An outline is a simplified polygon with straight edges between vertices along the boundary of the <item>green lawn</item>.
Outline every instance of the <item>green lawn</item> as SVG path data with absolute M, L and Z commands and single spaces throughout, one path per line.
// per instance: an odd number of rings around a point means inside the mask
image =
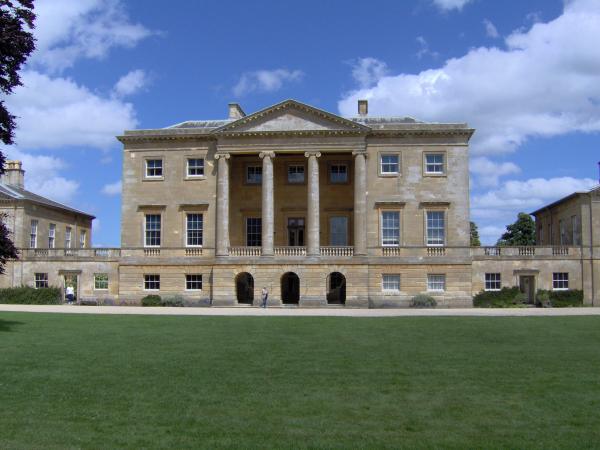
M 455 318 L 161 317 L 0 313 L 0 448 L 112 448 L 116 447 L 233 448 L 369 448 L 430 447 L 465 448 L 596 447 L 600 445 L 600 317 Z

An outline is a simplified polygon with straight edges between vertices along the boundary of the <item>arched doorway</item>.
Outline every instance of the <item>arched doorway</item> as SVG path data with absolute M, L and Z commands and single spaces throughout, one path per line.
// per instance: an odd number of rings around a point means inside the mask
M 338 272 L 333 272 L 328 275 L 327 280 L 327 304 L 345 304 L 346 296 L 346 280 L 344 275 Z
M 283 304 L 299 304 L 300 284 L 298 275 L 292 272 L 288 272 L 281 276 L 281 298 Z
M 253 303 L 254 295 L 254 281 L 252 275 L 246 272 L 242 272 L 237 275 L 235 280 L 236 284 L 236 295 L 238 303 L 243 304 L 247 304 L 251 305 Z

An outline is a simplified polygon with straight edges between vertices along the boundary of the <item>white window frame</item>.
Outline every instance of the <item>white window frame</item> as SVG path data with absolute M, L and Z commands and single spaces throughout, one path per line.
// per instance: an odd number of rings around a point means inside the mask
M 400 164 L 400 153 L 379 153 L 379 174 L 382 176 L 394 176 L 399 175 L 401 169 Z M 388 171 L 384 170 L 384 166 L 394 165 L 394 163 L 384 163 L 383 161 L 385 157 L 391 157 L 396 158 L 396 171 Z
M 150 157 L 145 159 L 144 170 L 145 179 L 164 179 L 164 162 L 163 158 L 157 158 Z M 149 161 L 160 161 L 160 175 L 150 174 L 149 170 L 157 170 L 159 167 L 149 167 Z
M 387 293 L 399 293 L 401 289 L 401 278 L 400 274 L 382 274 L 382 292 Z M 398 287 L 390 287 L 392 284 Z
M 37 244 L 38 230 L 39 221 L 35 219 L 33 219 L 32 221 L 31 219 L 30 238 L 30 248 L 37 248 Z
M 328 178 L 330 184 L 348 184 L 350 179 L 350 170 L 349 163 L 345 161 L 340 161 L 338 162 L 333 162 L 329 163 L 328 168 Z M 333 168 L 338 166 L 346 168 L 345 176 L 345 180 L 334 180 L 332 176 L 333 172 Z M 340 172 L 336 172 L 339 174 Z
M 565 290 L 569 290 L 569 272 L 553 272 L 552 282 L 553 290 L 558 291 Z
M 148 213 L 144 215 L 144 237 L 143 235 L 144 243 L 144 247 L 150 247 L 157 248 L 161 246 L 162 242 L 162 214 L 158 213 Z M 158 216 L 158 226 L 159 224 L 158 230 L 148 230 L 148 216 Z M 151 232 L 158 232 L 158 244 L 149 244 L 148 233 Z
M 49 287 L 48 278 L 48 273 L 35 273 L 34 276 L 34 284 L 36 289 L 44 288 L 48 288 Z
M 146 291 L 151 291 L 155 292 L 160 291 L 160 274 L 144 274 L 143 283 L 143 290 Z M 152 283 L 154 283 L 154 284 L 158 283 L 158 287 L 156 288 L 151 288 L 147 287 Z M 151 278 L 151 277 L 156 277 L 152 279 Z
M 186 247 L 191 247 L 200 248 L 203 246 L 203 242 L 204 220 L 203 213 L 195 212 L 187 212 L 185 215 L 185 241 Z M 200 228 L 195 230 L 189 230 L 189 216 L 194 215 L 200 216 Z M 190 244 L 190 234 L 189 236 L 190 231 L 199 231 L 200 234 L 199 239 L 201 244 Z
M 287 182 L 289 184 L 305 184 L 306 180 L 306 168 L 304 164 L 302 163 L 289 163 L 287 166 L 286 172 Z M 290 179 L 291 169 L 295 169 L 296 170 L 298 169 L 301 168 L 302 178 L 301 180 L 294 180 Z M 296 174 L 298 174 L 301 172 L 297 171 L 292 173 Z
M 435 176 L 442 176 L 446 174 L 446 152 L 425 152 L 423 157 L 424 171 L 424 175 Z M 428 162 L 428 156 L 441 156 L 442 160 L 441 162 Z M 441 171 L 434 170 L 430 170 L 430 167 L 436 167 L 441 166 Z
M 432 292 L 445 292 L 446 288 L 446 274 L 427 274 L 427 291 Z M 435 287 L 441 285 L 441 288 Z
M 426 246 L 431 247 L 442 247 L 446 245 L 446 237 L 447 221 L 446 217 L 447 215 L 445 210 L 425 210 L 425 240 Z M 438 226 L 430 228 L 429 223 L 429 214 L 442 214 L 443 225 L 442 229 L 443 233 L 442 240 L 441 244 L 438 238 L 430 237 L 430 230 L 440 230 L 440 227 Z
M 86 248 L 87 242 L 87 230 L 80 230 L 79 240 L 79 244 L 80 248 Z
M 200 157 L 188 157 L 186 161 L 186 174 L 187 178 L 204 178 L 205 176 L 205 159 Z M 192 166 L 190 165 L 190 161 L 201 161 L 201 164 L 196 166 Z M 200 170 L 201 168 L 202 173 L 200 174 L 192 174 L 191 175 L 190 170 Z
M 203 279 L 202 274 L 186 274 L 185 277 L 185 284 L 186 282 L 185 289 L 187 291 L 202 291 L 203 289 Z M 193 283 L 199 283 L 200 287 L 198 288 L 192 288 L 188 287 Z M 199 279 L 193 280 L 189 279 L 192 277 L 199 277 Z
M 485 273 L 484 278 L 484 291 L 501 291 L 501 273 Z
M 247 164 L 245 167 L 245 184 L 254 185 L 262 185 L 263 176 L 262 169 L 262 165 L 258 164 Z M 254 176 L 257 176 L 260 172 L 260 180 L 258 181 L 251 179 L 250 174 L 250 172 L 251 168 L 254 172 Z
M 401 243 L 401 211 L 396 209 L 384 209 L 380 211 L 380 241 L 382 247 L 400 247 Z M 389 214 L 387 213 L 392 213 L 397 215 L 398 219 L 398 226 L 397 230 L 398 236 L 397 243 L 392 243 L 386 242 L 384 235 L 384 214 Z
M 94 290 L 99 291 L 107 291 L 109 288 L 109 278 L 107 273 L 95 273 L 94 276 Z M 104 280 L 101 280 L 100 277 L 105 277 L 105 279 L 106 287 L 98 287 L 98 282 L 104 282 Z
M 70 226 L 66 226 L 65 231 L 65 248 L 69 249 L 71 248 L 72 238 L 72 229 Z
M 52 223 L 49 224 L 48 233 L 48 248 L 53 250 L 56 246 L 56 224 Z

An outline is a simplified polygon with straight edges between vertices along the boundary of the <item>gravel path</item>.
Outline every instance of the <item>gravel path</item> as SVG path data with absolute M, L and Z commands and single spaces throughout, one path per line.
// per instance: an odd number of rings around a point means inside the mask
M 232 307 L 226 308 L 220 307 L 188 308 L 166 307 L 101 306 L 51 305 L 8 305 L 0 304 L 0 312 L 16 312 L 81 314 L 162 315 L 207 316 L 331 316 L 354 317 L 402 317 L 425 316 L 493 316 L 501 317 L 506 316 L 600 316 L 600 307 L 564 308 L 513 308 L 497 309 L 479 308 L 457 309 L 368 309 L 330 308 L 307 309 L 294 307 L 273 307 L 264 309 L 253 307 Z

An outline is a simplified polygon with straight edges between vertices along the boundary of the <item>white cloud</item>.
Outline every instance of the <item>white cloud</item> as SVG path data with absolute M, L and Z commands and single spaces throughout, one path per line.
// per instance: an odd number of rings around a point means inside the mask
M 425 56 L 430 54 L 433 58 L 437 58 L 440 54 L 437 52 L 432 51 L 429 49 L 429 45 L 425 38 L 421 36 L 417 36 L 416 40 L 419 45 L 419 49 L 416 54 L 417 58 L 420 59 Z
M 566 4 L 562 15 L 548 23 L 536 23 L 528 30 L 514 32 L 505 39 L 505 49 L 480 47 L 471 50 L 464 56 L 448 60 L 442 67 L 423 71 L 416 74 L 404 73 L 382 77 L 372 88 L 362 88 L 345 94 L 337 106 L 343 115 L 352 115 L 358 98 L 369 99 L 371 112 L 375 115 L 401 115 L 406 114 L 430 121 L 467 121 L 478 130 L 472 141 L 472 150 L 475 155 L 504 153 L 513 151 L 529 138 L 535 136 L 550 137 L 578 131 L 583 132 L 600 131 L 600 61 L 597 44 L 600 40 L 600 2 L 593 0 L 575 0 Z
M 484 226 L 478 229 L 480 238 L 482 245 L 494 245 L 497 241 L 500 236 L 506 231 L 506 227 L 498 226 Z
M 111 196 L 116 195 L 120 195 L 122 190 L 122 183 L 120 180 L 113 183 L 107 184 L 102 188 L 102 193 Z
M 37 16 L 35 34 L 37 39 L 35 52 L 30 59 L 30 63 L 44 68 L 50 72 L 59 72 L 72 66 L 78 58 L 95 59 L 103 59 L 112 47 L 120 47 L 131 48 L 143 39 L 151 35 L 151 31 L 139 24 L 131 22 L 121 0 L 39 0 L 36 4 L 35 10 Z
M 388 68 L 386 63 L 375 58 L 371 57 L 367 57 L 363 58 L 359 58 L 351 63 L 352 67 L 352 76 L 361 88 L 368 88 L 375 84 L 388 73 Z
M 299 82 L 305 74 L 299 70 L 277 69 L 274 70 L 262 70 L 247 72 L 242 75 L 237 83 L 233 88 L 233 94 L 238 97 L 254 92 L 274 92 L 279 90 L 283 87 L 284 83 L 291 82 Z
M 130 72 L 120 78 L 114 87 L 113 92 L 116 97 L 125 97 L 136 93 L 148 85 L 149 80 L 148 76 L 144 70 L 138 69 Z
M 432 0 L 435 5 L 442 11 L 449 11 L 453 9 L 460 10 L 468 3 L 473 0 Z
M 484 18 L 483 23 L 485 27 L 486 33 L 487 36 L 493 38 L 497 38 L 500 36 L 498 31 L 494 24 L 489 20 Z
M 27 70 L 21 74 L 23 85 L 15 89 L 14 94 L 5 99 L 9 110 L 18 117 L 15 141 L 22 148 L 58 148 L 66 146 L 87 146 L 97 148 L 108 148 L 115 145 L 115 135 L 120 134 L 124 129 L 135 128 L 137 121 L 133 105 L 115 98 L 103 97 L 78 84 L 69 78 L 53 78 L 35 71 Z
M 520 168 L 515 164 L 511 162 L 497 163 L 485 157 L 475 157 L 470 162 L 469 169 L 476 177 L 476 181 L 479 186 L 488 187 L 493 187 L 498 185 L 499 179 L 502 176 L 520 173 Z
M 14 147 L 7 147 L 3 150 L 6 151 L 7 159 L 16 159 L 22 161 L 25 172 L 25 188 L 35 193 L 59 202 L 68 202 L 72 201 L 79 188 L 80 184 L 72 178 L 72 173 L 69 169 L 68 164 L 63 160 L 56 157 L 44 155 L 32 155 L 22 151 Z

